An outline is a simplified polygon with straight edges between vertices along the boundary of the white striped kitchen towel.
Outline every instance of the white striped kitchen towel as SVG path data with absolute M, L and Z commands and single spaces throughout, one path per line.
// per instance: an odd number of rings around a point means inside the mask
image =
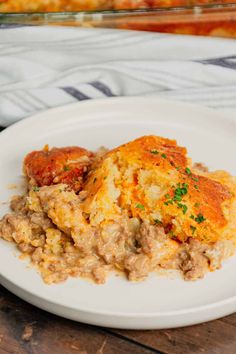
M 153 96 L 196 103 L 225 111 L 236 117 L 236 40 L 209 38 L 128 31 L 104 29 L 86 29 L 58 27 L 24 27 L 8 28 L 0 25 L 0 126 L 7 126 L 20 119 L 50 108 L 92 98 L 100 98 L 118 96 Z

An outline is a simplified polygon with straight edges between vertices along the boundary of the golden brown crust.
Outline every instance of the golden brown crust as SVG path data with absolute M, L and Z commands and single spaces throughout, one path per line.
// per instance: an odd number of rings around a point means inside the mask
M 102 215 L 104 220 L 113 217 L 120 209 L 127 212 L 129 216 L 139 218 L 144 221 L 148 220 L 150 223 L 161 222 L 166 232 L 180 241 L 185 242 L 189 237 L 196 238 L 204 242 L 214 242 L 220 238 L 222 232 L 227 225 L 228 221 L 224 212 L 224 202 L 230 203 L 235 197 L 226 179 L 218 181 L 211 177 L 211 173 L 204 173 L 204 177 L 194 172 L 186 155 L 186 149 L 177 145 L 176 141 L 155 136 L 145 136 L 121 146 L 111 151 L 105 155 L 104 159 L 97 168 L 90 173 L 84 187 L 88 195 L 85 204 L 85 211 L 93 213 L 95 209 L 100 210 L 96 213 Z
M 183 243 L 190 237 L 196 238 L 204 242 L 214 242 L 218 240 L 228 221 L 224 212 L 224 204 L 235 197 L 231 187 L 227 183 L 227 179 L 215 179 L 207 172 L 199 173 L 190 166 L 186 149 L 177 145 L 176 141 L 156 136 L 144 136 L 108 152 L 100 159 L 96 161 L 89 172 L 92 153 L 79 147 L 72 147 L 32 152 L 25 158 L 24 169 L 27 176 L 32 179 L 39 186 L 64 183 L 77 192 L 84 188 L 87 197 L 84 203 L 84 212 L 96 216 L 95 220 L 107 220 L 118 217 L 124 210 L 129 216 L 139 218 L 144 221 L 155 222 L 159 218 L 166 232 Z M 87 171 L 88 175 L 85 184 L 83 177 Z
M 224 227 L 227 222 L 223 213 L 222 207 L 222 203 L 228 199 L 232 197 L 230 190 L 225 186 L 220 183 L 213 180 L 207 177 L 192 175 L 199 179 L 196 183 L 191 177 L 190 182 L 190 193 L 193 201 L 200 204 L 199 208 L 194 207 L 198 213 L 202 213 L 208 220 L 219 227 Z M 194 187 L 198 185 L 198 190 Z
M 40 151 L 33 151 L 26 156 L 24 160 L 24 172 L 29 179 L 32 179 L 37 186 L 48 186 L 53 184 L 64 183 L 77 192 L 82 188 L 83 178 L 91 162 L 92 153 L 85 149 L 78 147 L 65 147 L 63 148 L 53 148 L 50 150 L 45 149 Z
M 104 283 L 109 270 L 117 270 L 126 274 L 129 280 L 136 281 L 145 279 L 149 273 L 160 268 L 180 270 L 186 280 L 194 280 L 203 277 L 206 272 L 218 269 L 223 260 L 234 254 L 236 248 L 235 223 L 236 207 L 236 179 L 224 171 L 209 172 L 199 164 L 192 165 L 186 155 L 186 149 L 177 145 L 175 141 L 155 136 L 144 136 L 110 151 L 101 150 L 94 154 L 80 147 L 54 148 L 49 150 L 47 146 L 41 151 L 34 151 L 25 158 L 24 169 L 29 179 L 29 189 L 27 195 L 15 197 L 11 203 L 12 213 L 5 216 L 0 222 L 0 238 L 16 243 L 21 252 L 30 256 L 32 261 L 39 269 L 48 284 L 63 281 L 69 276 L 89 277 L 98 283 Z M 39 189 L 34 185 L 41 185 L 47 185 Z
M 137 139 L 133 141 L 123 145 L 111 151 L 111 154 L 117 152 L 121 154 L 125 154 L 125 157 L 128 162 L 132 163 L 136 161 L 142 161 L 143 166 L 157 166 L 157 167 L 167 171 L 167 170 L 172 169 L 179 166 L 183 167 L 187 166 L 187 160 L 186 155 L 187 151 L 186 148 L 178 146 L 175 140 L 171 140 L 169 139 L 156 136 L 145 136 Z

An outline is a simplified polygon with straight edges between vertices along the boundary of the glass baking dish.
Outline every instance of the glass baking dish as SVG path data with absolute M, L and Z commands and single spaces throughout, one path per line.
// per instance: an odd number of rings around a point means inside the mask
M 53 25 L 110 28 L 128 29 L 183 34 L 204 35 L 236 38 L 236 1 L 229 3 L 228 1 L 218 2 L 213 0 L 210 4 L 203 0 L 194 1 L 178 0 L 158 0 L 161 6 L 157 8 L 132 8 L 134 9 L 104 10 L 77 11 L 67 12 L 40 12 L 0 13 L 0 22 L 1 26 L 16 25 Z M 179 4 L 175 7 L 166 7 L 167 2 L 170 4 Z

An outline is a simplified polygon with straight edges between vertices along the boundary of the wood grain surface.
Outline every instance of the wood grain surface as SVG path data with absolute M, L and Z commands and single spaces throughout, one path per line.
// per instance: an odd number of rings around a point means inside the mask
M 236 354 L 236 314 L 211 322 L 200 325 L 170 330 L 140 331 L 131 331 L 108 329 L 96 327 L 78 323 L 55 316 L 39 309 L 23 301 L 0 286 L 0 354 L 26 354 L 30 353 L 37 354 L 66 354 L 70 353 L 87 354 L 146 354 L 157 353 L 180 354 Z

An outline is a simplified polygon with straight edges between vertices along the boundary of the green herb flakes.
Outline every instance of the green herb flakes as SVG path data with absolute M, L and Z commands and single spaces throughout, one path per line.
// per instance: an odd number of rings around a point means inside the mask
M 167 201 L 163 203 L 168 206 L 169 204 L 173 205 L 173 201 L 174 200 L 170 199 Z
M 200 212 L 197 216 L 196 218 L 195 216 L 195 221 L 200 224 L 201 223 L 205 221 L 206 219 Z
M 136 206 L 136 208 L 140 209 L 141 210 L 145 210 L 145 207 L 140 203 L 139 202 Z
M 192 179 L 193 181 L 198 182 L 200 180 L 196 177 L 192 177 Z
M 175 201 L 181 201 L 182 199 L 183 198 L 179 195 L 175 195 L 173 199 Z
M 187 214 L 186 213 L 188 209 L 188 208 L 185 204 L 179 203 L 178 203 L 178 207 L 182 209 L 183 214 Z
M 158 219 L 154 219 L 155 224 L 159 225 L 163 225 L 161 221 Z
M 185 172 L 189 175 L 191 175 L 191 170 L 187 167 L 185 170 Z
M 175 191 L 175 195 L 182 195 L 182 192 L 180 187 L 178 187 Z
M 159 153 L 156 149 L 152 149 L 150 152 L 155 155 L 159 154 Z
M 183 187 L 179 187 L 174 191 L 175 195 L 174 200 L 178 200 L 178 201 L 182 199 L 182 196 L 186 195 L 188 193 L 187 184 L 186 185 L 184 182 Z
M 188 193 L 188 189 L 189 185 L 186 183 L 182 183 L 182 186 L 181 183 L 177 183 L 177 187 L 175 190 L 175 186 L 172 186 L 172 187 L 174 190 L 174 195 L 173 199 L 170 199 L 164 202 L 164 204 L 168 206 L 169 204 L 173 204 L 175 202 L 181 202 L 184 195 L 185 195 Z M 177 203 L 178 207 L 181 208 L 184 214 L 187 212 L 187 206 L 181 203 Z M 170 195 L 168 194 L 165 195 L 166 198 L 170 198 Z

